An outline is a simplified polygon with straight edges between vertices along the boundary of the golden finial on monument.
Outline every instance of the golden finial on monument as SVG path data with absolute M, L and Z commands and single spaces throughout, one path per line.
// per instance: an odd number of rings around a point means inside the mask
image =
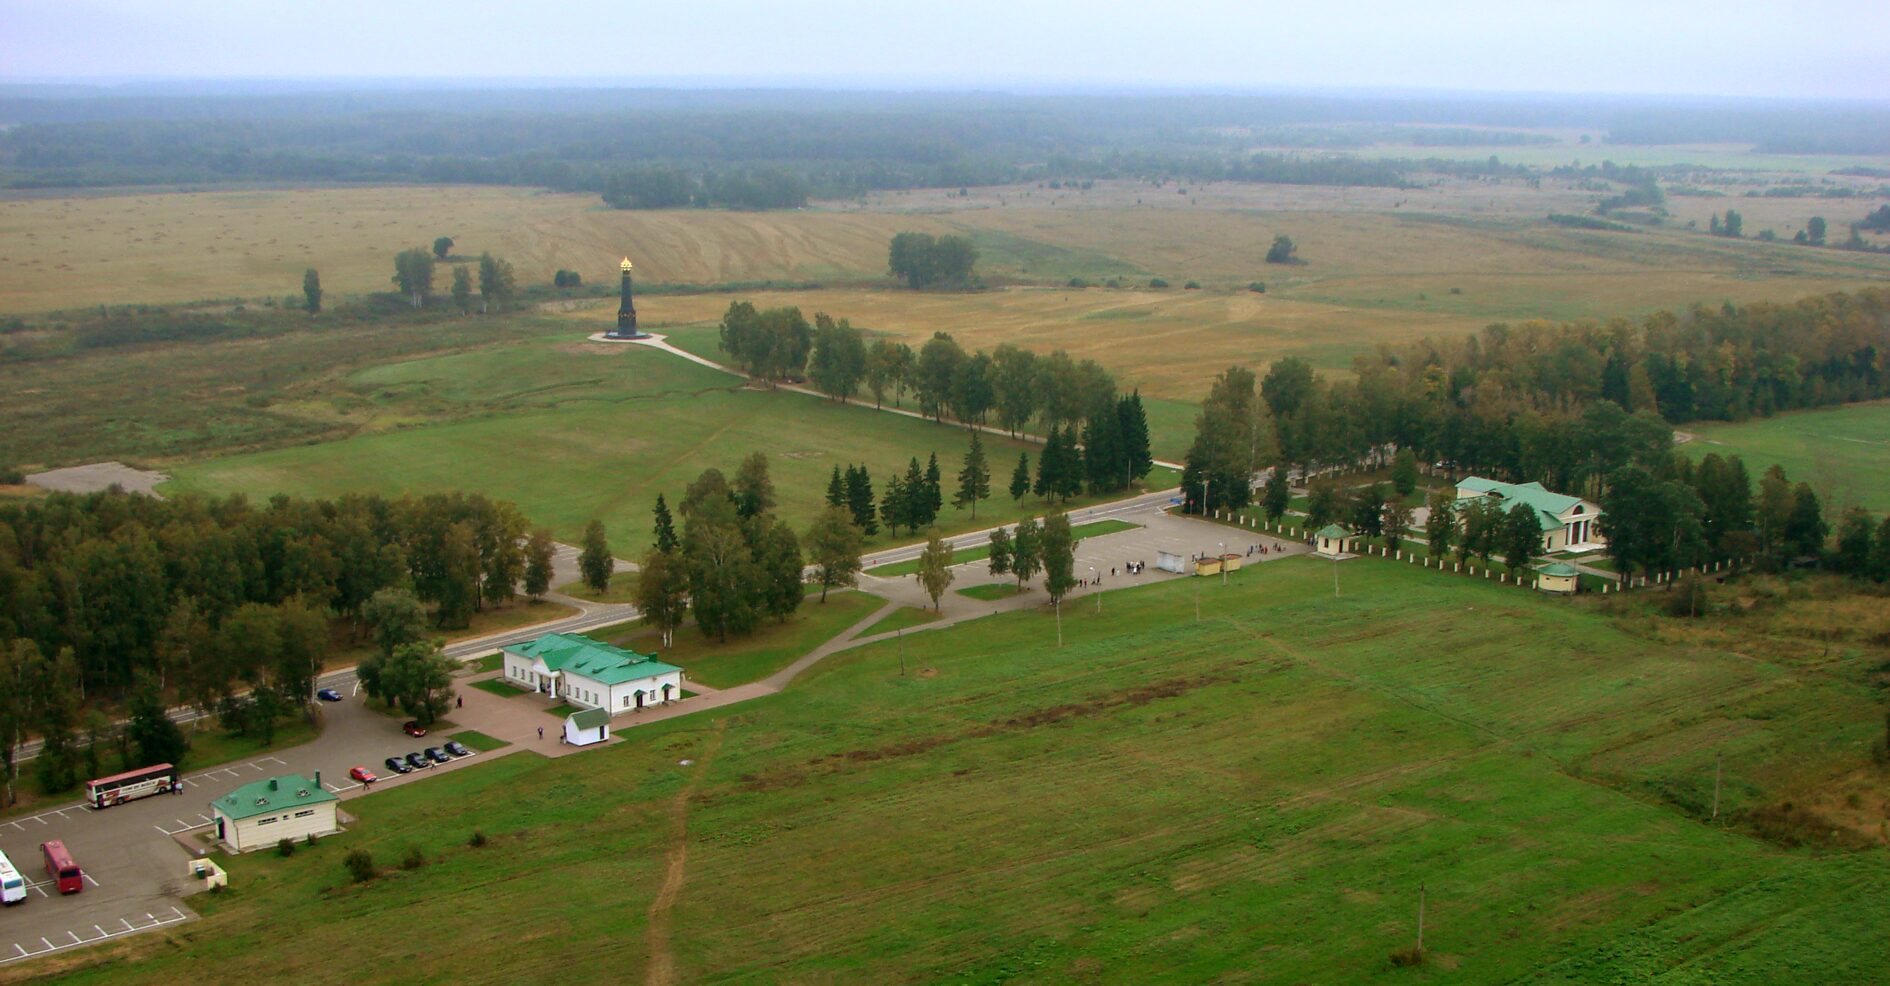
M 633 266 L 627 257 L 623 257 L 620 267 L 620 270 L 627 272 L 632 270 Z

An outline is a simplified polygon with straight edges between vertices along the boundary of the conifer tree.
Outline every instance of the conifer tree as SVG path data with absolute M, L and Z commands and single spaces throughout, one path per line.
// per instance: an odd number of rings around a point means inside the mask
M 1014 500 L 1021 500 L 1022 496 L 1029 492 L 1031 487 L 1031 477 L 1028 453 L 1021 453 L 1010 482 L 1009 491 Z
M 1153 466 L 1149 432 L 1144 408 L 1138 390 L 1120 400 L 1118 405 L 1123 451 L 1128 461 L 1129 474 L 1135 479 L 1145 478 L 1151 471 Z
M 833 468 L 832 474 L 826 492 L 826 503 L 830 506 L 842 506 L 847 503 L 846 490 L 841 474 L 840 467 L 836 464 Z
M 679 541 L 670 512 L 666 504 L 663 494 L 659 493 L 653 510 L 654 516 L 653 541 L 655 548 L 660 551 L 671 552 L 677 548 Z
M 880 518 L 890 534 L 897 536 L 899 527 L 908 522 L 907 495 L 904 488 L 905 484 L 901 477 L 895 474 L 888 479 L 883 490 L 879 512 Z
M 1060 427 L 1052 426 L 1046 440 L 1044 448 L 1040 453 L 1036 478 L 1032 488 L 1033 494 L 1040 498 L 1048 498 L 1054 494 L 1059 484 L 1056 470 L 1061 466 L 1063 437 Z
M 929 525 L 935 522 L 944 504 L 942 493 L 942 476 L 935 452 L 930 455 L 924 476 L 925 484 L 925 501 L 923 506 L 924 518 L 922 525 Z
M 854 522 L 867 538 L 876 535 L 879 529 L 875 508 L 875 499 L 869 472 L 862 463 L 856 467 L 850 466 L 845 474 L 846 492 L 846 504 L 853 516 Z
M 978 501 L 990 497 L 990 472 L 979 432 L 973 430 L 970 448 L 966 454 L 963 467 L 958 476 L 958 486 L 953 501 L 954 506 L 962 509 L 968 505 L 972 510 L 971 516 L 975 520 Z

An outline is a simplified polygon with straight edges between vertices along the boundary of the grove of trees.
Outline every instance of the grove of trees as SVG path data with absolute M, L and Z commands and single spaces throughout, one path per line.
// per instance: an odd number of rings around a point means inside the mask
M 961 288 L 971 285 L 977 253 L 968 238 L 954 235 L 935 236 L 917 232 L 901 232 L 894 236 L 889 245 L 888 268 L 892 275 L 905 281 L 911 289 L 943 288 Z

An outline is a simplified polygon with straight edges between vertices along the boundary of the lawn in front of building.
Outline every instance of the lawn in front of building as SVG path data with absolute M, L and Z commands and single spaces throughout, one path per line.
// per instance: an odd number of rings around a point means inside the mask
M 795 614 L 785 622 L 764 621 L 753 635 L 721 641 L 705 636 L 692 624 L 676 631 L 672 646 L 663 650 L 658 633 L 637 621 L 591 631 L 588 636 L 642 653 L 658 653 L 660 660 L 683 668 L 686 681 L 697 681 L 714 688 L 726 688 L 767 677 L 872 613 L 886 602 L 879 597 L 859 591 L 831 592 L 823 605 L 817 593 L 810 593 Z

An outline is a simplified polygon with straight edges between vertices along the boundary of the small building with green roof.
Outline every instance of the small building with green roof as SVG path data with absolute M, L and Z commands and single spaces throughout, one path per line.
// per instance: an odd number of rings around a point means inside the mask
M 1537 574 L 1536 588 L 1540 591 L 1558 594 L 1571 594 L 1577 591 L 1579 576 L 1578 570 L 1572 565 L 1565 562 L 1551 562 L 1536 567 L 1534 570 Z
M 1346 554 L 1348 541 L 1356 537 L 1356 533 L 1336 523 L 1325 526 L 1314 534 L 1314 546 L 1317 554 L 1333 558 Z
M 584 709 L 601 709 L 614 716 L 681 699 L 683 669 L 657 660 L 656 655 L 645 655 L 574 633 L 551 633 L 525 643 L 503 647 L 504 680 L 521 689 L 537 692 L 552 704 L 563 702 Z
M 1599 550 L 1606 546 L 1606 539 L 1597 524 L 1602 512 L 1598 504 L 1580 497 L 1550 492 L 1538 482 L 1517 484 L 1476 477 L 1469 477 L 1458 483 L 1456 504 L 1460 517 L 1466 507 L 1479 502 L 1491 502 L 1505 515 L 1521 504 L 1533 513 L 1543 533 L 1542 552 L 1564 551 L 1583 552 Z
M 323 836 L 338 832 L 338 797 L 322 786 L 319 771 L 312 780 L 297 773 L 262 779 L 242 786 L 211 802 L 212 814 L 218 840 L 233 852 L 246 852 L 274 846 L 282 839 L 301 841 L 310 835 Z

